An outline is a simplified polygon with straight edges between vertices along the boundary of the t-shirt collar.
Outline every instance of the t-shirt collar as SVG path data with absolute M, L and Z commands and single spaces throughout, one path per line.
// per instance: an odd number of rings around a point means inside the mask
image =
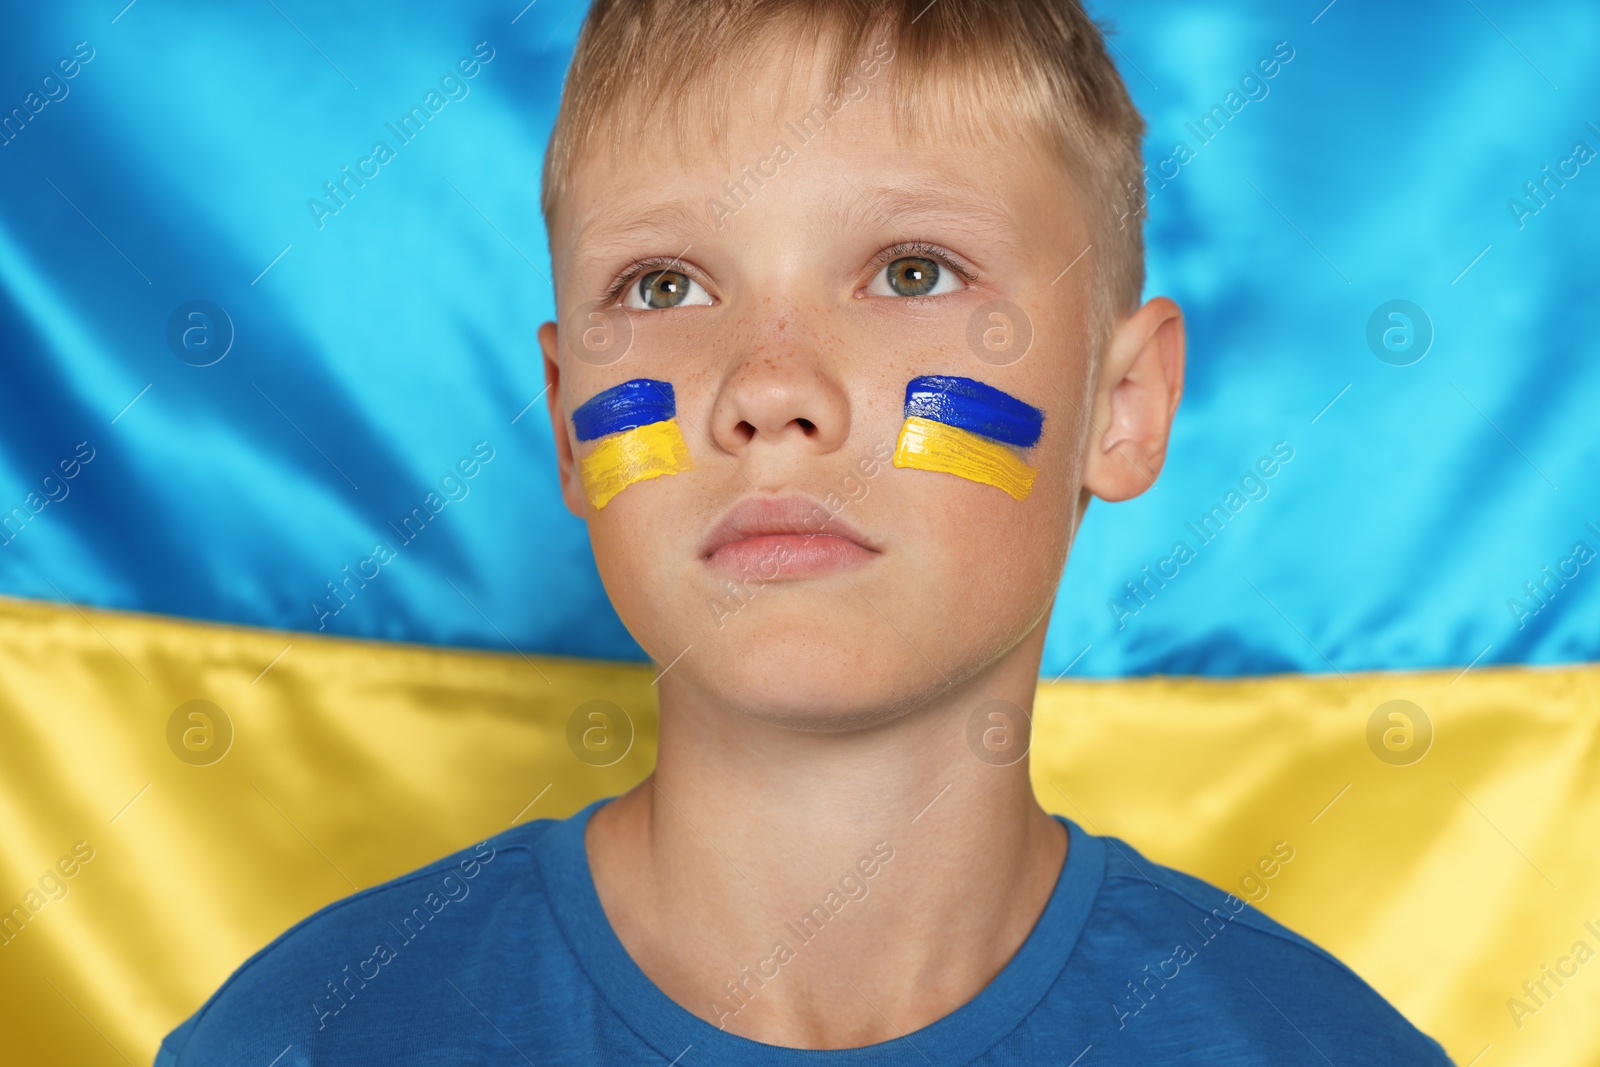
M 1038 1005 L 1060 973 L 1076 945 L 1104 877 L 1106 844 L 1064 817 L 1054 816 L 1068 828 L 1069 846 L 1065 864 L 1041 917 L 1011 960 L 975 998 L 948 1015 L 916 1031 L 885 1042 L 848 1050 L 803 1050 L 770 1045 L 729 1033 L 683 1008 L 661 991 L 630 957 L 605 916 L 590 872 L 585 845 L 585 829 L 592 814 L 612 798 L 603 798 L 547 830 L 535 849 L 555 922 L 592 984 L 625 1024 L 671 1063 L 690 1049 L 714 1060 L 779 1067 L 812 1067 L 848 1063 L 854 1067 L 954 1067 L 977 1058 L 1017 1027 Z

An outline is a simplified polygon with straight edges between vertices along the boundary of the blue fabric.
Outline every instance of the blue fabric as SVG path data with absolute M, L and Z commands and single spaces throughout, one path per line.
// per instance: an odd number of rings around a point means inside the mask
M 729 1034 L 670 1001 L 634 964 L 607 922 L 587 867 L 583 830 L 602 799 L 566 820 L 531 822 L 393 882 L 364 891 L 305 920 L 243 965 L 212 999 L 165 1040 L 156 1067 L 271 1062 L 283 1067 L 398 1062 L 421 1065 L 558 1063 L 613 1064 L 901 1065 L 1190 1063 L 1235 1066 L 1334 1062 L 1342 1065 L 1445 1064 L 1449 1058 L 1342 964 L 1229 894 L 1144 859 L 1123 841 L 1091 835 L 1058 815 L 1070 834 L 1067 861 L 1043 913 L 1014 957 L 975 999 L 927 1027 L 881 1044 L 837 1051 L 783 1049 Z
M 575 434 L 580 442 L 587 442 L 607 435 L 674 418 L 676 410 L 674 390 L 670 382 L 642 378 L 620 383 L 586 400 L 571 412 Z
M 583 5 L 575 0 L 396 0 L 382 9 L 291 0 L 236 5 L 62 0 L 10 7 L 0 45 L 0 118 L 22 110 L 0 142 L 0 511 L 24 508 L 0 551 L 0 592 L 179 616 L 426 643 L 615 658 L 641 657 L 607 602 L 583 531 L 557 491 L 535 328 L 552 314 L 550 270 L 537 203 L 538 171 Z M 1116 24 L 1113 55 L 1150 125 L 1149 293 L 1171 293 L 1188 313 L 1190 376 L 1165 473 L 1144 498 L 1089 507 L 1056 605 L 1044 675 L 1307 673 L 1600 659 L 1600 576 L 1590 563 L 1555 581 L 1579 540 L 1599 550 L 1600 443 L 1589 414 L 1600 400 L 1600 339 L 1592 327 L 1600 163 L 1570 164 L 1577 142 L 1599 150 L 1600 10 L 1590 1 L 1380 4 L 1099 0 L 1090 11 Z M 497 456 L 412 544 L 391 532 L 481 440 Z M 399 555 L 345 610 L 324 618 L 326 588 L 382 541 Z M 1226 528 L 1203 544 L 1186 527 L 1219 506 Z M 1294 456 L 1270 479 L 1254 472 L 1280 441 Z M 80 444 L 95 455 L 70 481 L 59 474 Z M 412 110 L 432 93 L 440 108 L 417 133 Z M 1160 576 L 1181 540 L 1194 558 Z M 1395 299 L 1422 309 L 1395 320 Z

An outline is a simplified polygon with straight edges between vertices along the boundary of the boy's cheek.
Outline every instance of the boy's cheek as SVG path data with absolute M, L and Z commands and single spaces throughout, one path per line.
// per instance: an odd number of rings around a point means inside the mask
M 601 578 L 628 632 L 663 666 L 688 651 L 673 670 L 725 694 L 789 703 L 801 689 L 823 700 L 899 699 L 929 678 L 929 660 L 956 671 L 1012 645 L 1045 617 L 1057 585 L 1077 507 L 1073 419 L 1047 410 L 1042 438 L 1016 454 L 1038 474 L 1025 499 L 973 480 L 893 464 L 906 377 L 876 384 L 895 399 L 890 410 L 852 411 L 858 426 L 839 453 L 793 465 L 784 487 L 808 493 L 884 544 L 884 556 L 849 577 L 856 590 L 841 607 L 832 577 L 761 589 L 762 574 L 735 593 L 699 562 L 696 553 L 711 523 L 749 487 L 710 454 L 715 447 L 702 432 L 686 443 L 690 466 L 623 484 L 599 508 L 592 503 L 599 472 L 585 481 L 581 473 L 597 442 L 574 442 L 574 482 L 585 492 L 584 509 Z M 674 382 L 681 411 L 706 412 L 709 383 Z M 1052 394 L 1046 382 L 1012 378 L 1007 390 L 1029 397 Z M 795 652 L 772 661 L 755 655 L 778 635 Z M 887 650 L 882 610 L 907 639 Z M 561 391 L 576 404 L 595 392 L 568 380 Z M 864 685 L 860 649 L 873 648 L 873 678 Z
M 695 463 L 678 422 L 678 392 L 673 382 L 640 376 L 602 389 L 585 398 L 571 413 L 572 428 L 580 450 L 576 459 L 577 471 L 588 505 L 596 512 L 602 511 L 620 494 L 633 487 L 694 470 Z
M 579 474 L 587 501 L 597 511 L 603 510 L 622 492 L 640 492 L 640 486 L 693 470 L 695 466 L 687 444 L 674 419 L 634 429 L 602 440 L 578 462 Z
M 696 551 L 733 491 L 708 459 L 695 471 L 631 486 L 589 519 L 589 529 L 601 578 L 623 624 L 659 666 L 728 701 L 784 716 L 804 716 L 826 706 L 848 715 L 853 709 L 882 707 L 942 683 L 930 663 L 947 673 L 964 673 L 1013 645 L 1045 616 L 1058 579 L 1066 535 L 1056 488 L 1041 491 L 1022 504 L 989 487 L 946 476 L 882 467 L 865 499 L 848 504 L 842 517 L 883 542 L 883 556 L 843 580 L 832 576 L 763 586 L 765 576 L 752 572 L 746 581 L 730 581 L 700 564 Z

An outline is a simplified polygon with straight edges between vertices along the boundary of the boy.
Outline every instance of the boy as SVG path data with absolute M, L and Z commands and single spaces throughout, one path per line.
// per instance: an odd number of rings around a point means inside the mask
M 1043 811 L 1029 786 L 1028 722 L 1048 616 L 1072 538 L 1091 495 L 1117 502 L 1145 490 L 1161 467 L 1184 372 L 1182 315 L 1167 298 L 1141 303 L 1140 120 L 1092 24 L 1072 0 L 722 0 L 596 0 L 580 39 L 546 164 L 543 194 L 560 320 L 540 328 L 563 496 L 588 525 L 601 575 L 623 622 L 661 665 L 658 768 L 638 788 L 561 821 L 537 820 L 312 916 L 254 958 L 164 1044 L 159 1064 L 529 1063 L 794 1064 L 1447 1063 L 1446 1055 L 1340 963 L 1234 898 Z

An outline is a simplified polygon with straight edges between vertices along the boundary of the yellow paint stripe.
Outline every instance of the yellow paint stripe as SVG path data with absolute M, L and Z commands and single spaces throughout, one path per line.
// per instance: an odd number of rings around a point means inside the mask
M 674 418 L 623 432 L 603 439 L 591 454 L 580 461 L 580 473 L 589 501 L 598 511 L 623 489 L 634 484 L 691 469 L 693 465 L 684 439 Z
M 918 416 L 905 419 L 892 462 L 897 467 L 946 473 L 999 488 L 1020 501 L 1031 493 L 1036 471 L 1024 463 L 1007 447 L 964 430 Z

